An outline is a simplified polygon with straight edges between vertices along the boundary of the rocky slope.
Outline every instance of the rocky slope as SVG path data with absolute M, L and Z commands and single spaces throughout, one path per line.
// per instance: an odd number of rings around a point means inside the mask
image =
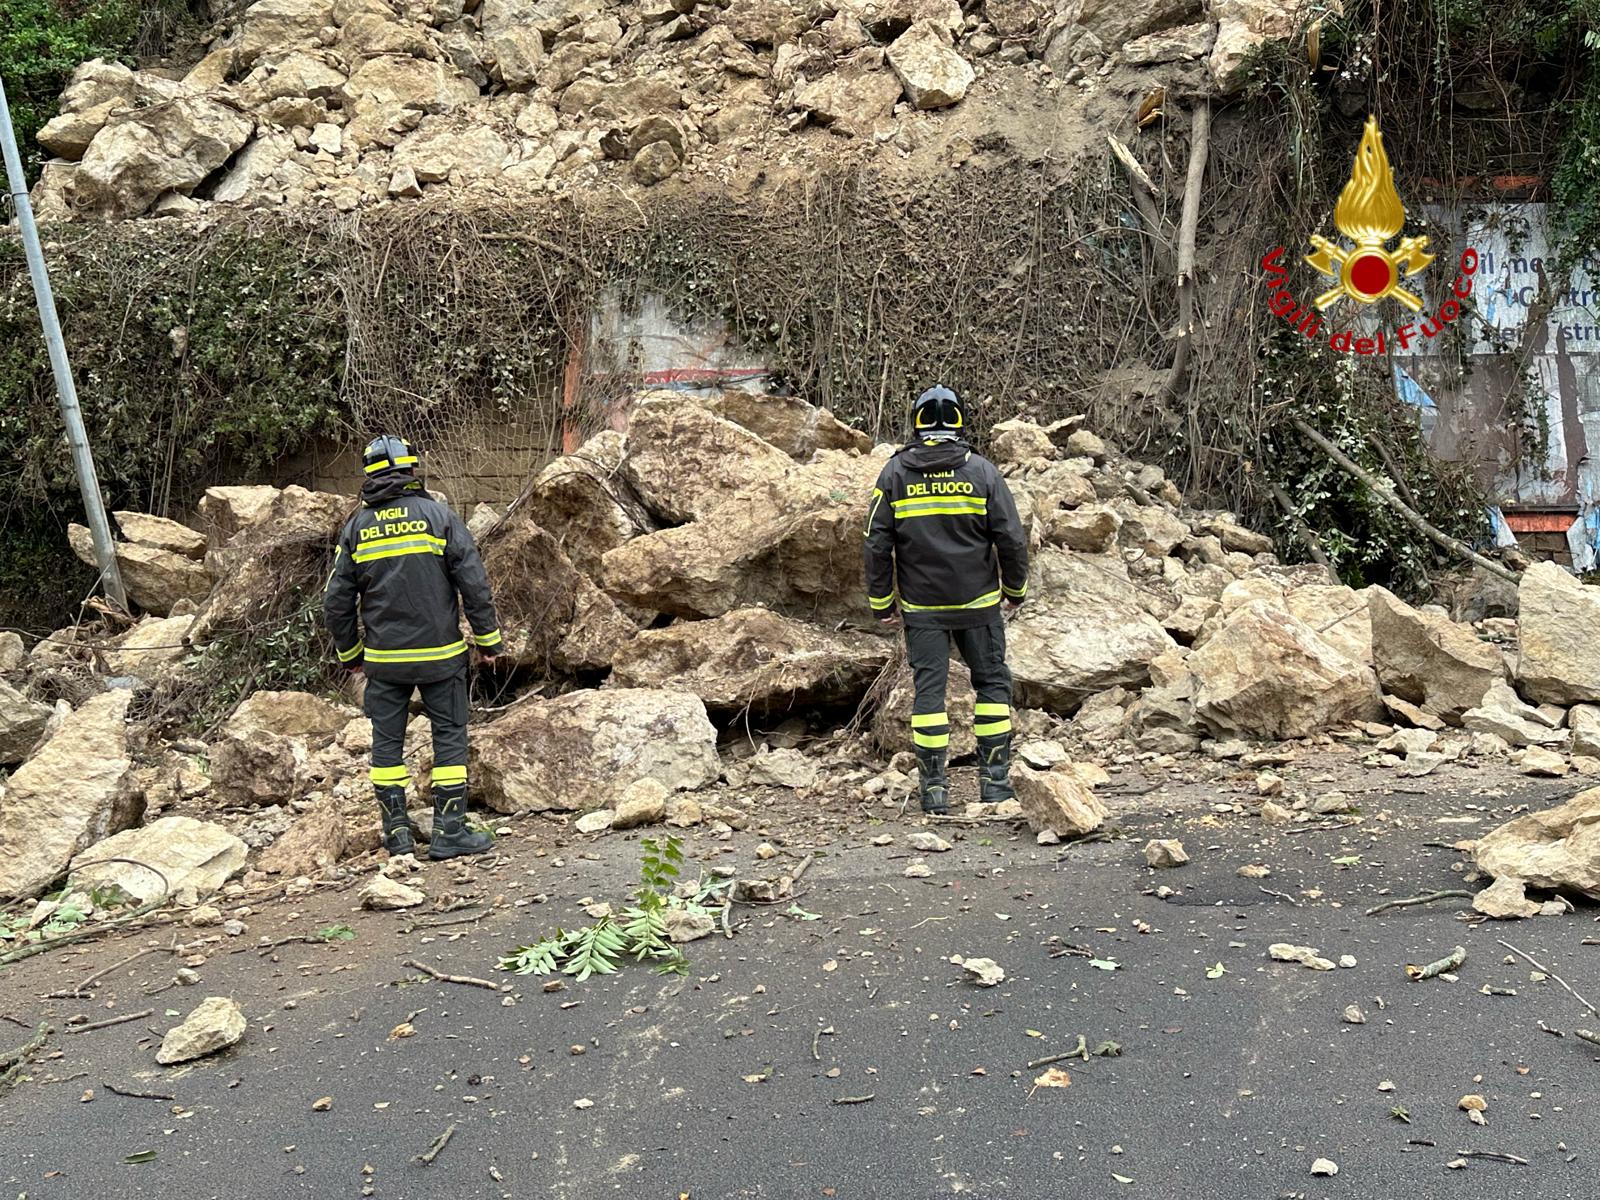
M 523 693 L 475 729 L 471 767 L 478 802 L 498 813 L 583 811 L 581 831 L 661 820 L 683 825 L 748 821 L 755 788 L 790 787 L 822 804 L 901 800 L 910 792 L 909 681 L 898 644 L 863 609 L 859 537 L 870 487 L 889 451 L 798 399 L 646 393 L 635 399 L 630 436 L 607 432 L 544 470 L 507 513 L 482 506 L 471 515 L 499 601 L 508 655 Z M 1349 742 L 1375 768 L 1423 777 L 1449 761 L 1507 757 L 1533 775 L 1600 774 L 1600 685 L 1588 650 L 1600 637 L 1600 603 L 1560 567 L 1539 563 L 1521 577 L 1519 615 L 1460 625 L 1441 609 L 1416 609 L 1379 587 L 1352 591 L 1316 567 L 1279 565 L 1268 538 L 1221 512 L 1192 509 L 1160 469 L 1128 460 L 1073 418 L 1045 427 L 1017 419 L 995 427 L 989 449 L 1015 492 L 1033 547 L 1029 600 L 1008 627 L 1018 709 L 1019 802 L 972 815 L 1025 821 L 1045 839 L 1091 832 L 1106 814 L 1093 792 L 1106 764 L 1195 754 L 1261 768 L 1283 760 L 1280 741 Z M 245 866 L 236 839 L 256 854 L 253 879 L 309 879 L 378 844 L 363 766 L 371 735 L 353 704 L 292 691 L 251 694 L 205 744 L 172 740 L 128 717 L 131 701 L 201 670 L 206 646 L 263 632 L 262 604 L 297 571 L 315 581 L 350 500 L 297 488 L 225 487 L 208 492 L 193 525 L 119 512 L 129 590 L 148 615 L 132 628 L 64 630 L 26 652 L 14 634 L 0 638 L 0 754 L 16 767 L 0 797 L 0 898 L 28 898 L 105 856 L 156 866 L 160 894 L 201 891 Z M 1500 916 L 1529 911 L 1522 884 L 1600 895 L 1600 850 L 1589 793 L 1565 809 L 1510 824 L 1484 841 L 1483 865 L 1502 880 L 1480 905 Z M 1294 796 L 1268 769 L 1256 778 L 1262 820 L 1285 823 L 1339 810 L 1335 796 Z M 971 685 L 957 665 L 950 693 L 957 755 L 970 751 Z M 412 770 L 426 778 L 427 726 L 420 718 L 409 737 Z M 148 897 L 154 884 L 125 875 L 124 892 Z
M 33 195 L 41 218 L 191 213 L 201 205 L 260 207 L 314 203 L 349 210 L 446 189 L 481 200 L 593 186 L 651 186 L 677 174 L 725 181 L 743 172 L 789 169 L 819 156 L 901 159 L 930 144 L 955 150 L 954 158 L 1018 141 L 1048 147 L 1073 109 L 1102 88 L 1137 98 L 1224 95 L 1238 87 L 1249 57 L 1269 40 L 1302 37 L 1312 7 L 1306 0 L 979 0 L 448 0 L 257 0 L 216 21 L 202 59 L 183 70 L 157 64 L 140 71 L 97 60 L 81 66 L 39 142 L 53 155 Z M 965 105 L 983 110 L 969 127 L 948 113 Z M 1117 102 L 1116 121 L 1127 122 L 1128 104 Z

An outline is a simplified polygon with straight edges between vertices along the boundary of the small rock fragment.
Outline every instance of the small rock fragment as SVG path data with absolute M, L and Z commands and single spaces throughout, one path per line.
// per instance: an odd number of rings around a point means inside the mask
M 1358 1025 L 1366 1023 L 1367 1019 L 1365 1013 L 1358 1005 L 1352 1004 L 1343 1009 L 1342 1018 L 1345 1023 Z
M 1299 963 L 1311 969 L 1329 971 L 1337 969 L 1335 963 L 1320 956 L 1316 948 L 1285 943 L 1275 943 L 1268 947 L 1269 957 L 1276 961 Z
M 420 890 L 398 882 L 380 873 L 358 893 L 362 906 L 370 910 L 385 911 L 401 909 L 420 905 L 426 901 L 426 894 Z
M 182 1023 L 167 1032 L 156 1055 L 157 1062 L 163 1065 L 182 1063 L 220 1051 L 238 1043 L 246 1031 L 247 1023 L 239 1005 L 228 997 L 208 997 L 187 1016 Z
M 971 982 L 980 987 L 994 987 L 1005 980 L 1004 970 L 990 958 L 969 958 L 959 961 Z
M 1147 864 L 1152 868 L 1171 868 L 1183 865 L 1189 861 L 1189 857 L 1180 841 L 1173 839 L 1151 839 L 1145 846 L 1143 851 Z
M 919 861 L 908 865 L 902 873 L 905 878 L 923 879 L 931 877 L 933 873 L 930 867 L 925 863 Z
M 1312 1163 L 1311 1172 L 1312 1176 L 1336 1176 L 1339 1171 L 1339 1167 L 1333 1160 L 1325 1158 L 1319 1158 Z
M 932 831 L 920 830 L 913 833 L 908 840 L 909 847 L 920 853 L 941 853 L 949 851 L 953 848 L 951 844 Z

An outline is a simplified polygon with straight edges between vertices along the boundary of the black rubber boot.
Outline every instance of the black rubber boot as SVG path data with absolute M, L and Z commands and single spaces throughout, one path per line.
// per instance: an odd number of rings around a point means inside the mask
M 405 787 L 385 785 L 374 788 L 382 817 L 384 845 L 391 857 L 416 853 L 412 827 L 407 812 L 407 792 Z
M 931 814 L 944 814 L 948 812 L 948 786 L 946 774 L 947 751 L 916 748 L 920 779 L 920 798 L 922 811 Z
M 465 820 L 467 796 L 465 786 L 435 786 L 433 790 L 434 800 L 433 828 L 427 856 L 434 861 L 485 852 L 491 848 L 494 840 L 489 834 L 468 829 Z
M 980 800 L 985 803 L 998 803 L 1015 798 L 1015 792 L 1009 780 L 1011 735 L 1007 734 L 977 738 L 977 747 L 979 763 L 979 784 Z

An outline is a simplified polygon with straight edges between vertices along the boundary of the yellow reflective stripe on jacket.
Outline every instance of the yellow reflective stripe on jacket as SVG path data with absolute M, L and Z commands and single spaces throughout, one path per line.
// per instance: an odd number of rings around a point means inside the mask
M 892 506 L 897 516 L 901 516 L 913 511 L 921 511 L 936 508 L 953 508 L 958 511 L 984 513 L 987 509 L 988 497 L 975 496 L 947 495 L 949 496 L 912 497 L 893 501 Z
M 466 645 L 464 639 L 445 646 L 404 649 L 376 649 L 369 647 L 365 650 L 365 661 L 373 663 L 412 663 L 438 661 L 465 653 Z
M 364 649 L 364 642 L 358 641 L 355 645 L 348 650 L 341 650 L 337 651 L 338 658 L 340 662 L 349 662 L 361 655 Z
M 934 515 L 971 515 L 982 516 L 987 514 L 987 500 L 971 500 L 956 498 L 943 498 L 936 501 L 921 501 L 901 507 L 901 502 L 896 502 L 894 516 L 896 520 L 905 520 Z
M 359 543 L 354 547 L 352 555 L 354 560 L 360 561 L 366 558 L 383 556 L 372 552 L 401 547 L 422 546 L 442 554 L 447 544 L 445 539 L 426 533 L 407 533 L 382 538 L 372 539 Z
M 1014 589 L 1006 585 L 1002 584 L 1002 589 L 1006 597 L 1013 599 L 1021 599 L 1025 597 L 1027 593 L 1027 585 L 1025 582 L 1022 587 Z
M 998 604 L 1000 599 L 1000 591 L 996 590 L 963 604 L 941 605 L 918 605 L 902 599 L 901 604 L 907 611 L 918 612 L 953 611 L 983 608 Z
M 881 597 L 873 597 L 869 596 L 869 602 L 872 608 L 876 610 L 882 610 L 891 607 L 894 601 L 894 593 Z
M 497 630 L 488 633 L 479 635 L 475 634 L 473 638 L 475 644 L 480 647 L 489 647 L 499 645 L 502 641 L 502 634 Z
M 872 496 L 872 502 L 869 508 L 864 534 L 865 537 L 870 537 L 873 523 L 876 513 L 881 504 L 884 494 L 882 488 L 874 488 Z

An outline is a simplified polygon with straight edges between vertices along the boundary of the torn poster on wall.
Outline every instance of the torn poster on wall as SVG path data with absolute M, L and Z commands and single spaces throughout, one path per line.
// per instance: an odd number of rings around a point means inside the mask
M 1414 340 L 1409 347 L 1396 347 L 1392 361 L 1397 394 L 1416 409 L 1426 442 L 1440 458 L 1471 463 L 1503 515 L 1495 525 L 1547 531 L 1566 525 L 1567 553 L 1554 555 L 1577 571 L 1591 570 L 1600 557 L 1600 331 L 1600 262 L 1583 262 L 1562 278 L 1546 234 L 1547 206 L 1536 202 L 1514 202 L 1455 210 L 1429 208 L 1430 227 L 1447 231 L 1440 244 L 1475 248 L 1481 262 L 1473 284 L 1477 320 L 1465 323 L 1455 354 L 1433 341 Z M 1450 273 L 1429 271 L 1422 289 L 1430 301 L 1450 284 Z

